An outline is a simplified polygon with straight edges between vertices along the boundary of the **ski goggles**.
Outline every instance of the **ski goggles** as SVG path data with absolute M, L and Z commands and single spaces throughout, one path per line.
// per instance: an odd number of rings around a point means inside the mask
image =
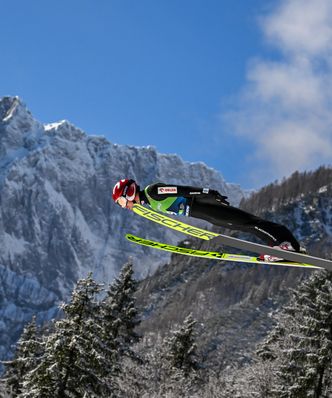
M 126 208 L 128 200 L 126 197 L 122 196 L 120 196 L 116 201 L 116 205 L 117 203 L 120 207 L 125 208 Z

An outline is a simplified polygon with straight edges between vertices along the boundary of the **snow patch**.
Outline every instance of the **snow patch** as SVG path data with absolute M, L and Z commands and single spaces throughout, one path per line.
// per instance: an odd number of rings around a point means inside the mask
M 319 194 L 327 192 L 328 188 L 327 186 L 322 186 L 324 187 L 319 188 L 318 192 Z
M 11 107 L 8 111 L 6 115 L 3 119 L 3 122 L 8 122 L 14 115 L 15 111 L 19 105 L 19 101 L 18 97 L 15 97 L 16 100 L 14 101 Z
M 4 233 L 3 242 L 3 249 L 5 253 L 6 253 L 8 257 L 12 257 L 16 255 L 21 255 L 25 252 L 26 248 L 26 247 L 29 243 L 23 239 L 22 238 L 18 238 L 7 233 Z
M 52 130 L 56 130 L 62 126 L 68 123 L 66 120 L 60 120 L 62 121 L 46 124 L 44 124 L 44 130 L 47 131 Z

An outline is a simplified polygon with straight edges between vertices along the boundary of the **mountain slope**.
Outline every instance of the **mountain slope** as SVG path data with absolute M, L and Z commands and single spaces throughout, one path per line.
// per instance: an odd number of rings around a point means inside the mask
M 165 334 L 190 313 L 197 319 L 199 327 L 199 345 L 207 363 L 217 369 L 235 363 L 249 361 L 256 344 L 265 336 L 272 326 L 271 314 L 287 301 L 290 289 L 297 286 L 300 281 L 312 273 L 320 271 L 287 268 L 275 266 L 258 266 L 223 263 L 178 255 L 173 255 L 170 262 L 159 269 L 155 274 L 141 282 L 138 297 L 140 305 L 144 312 L 144 318 L 140 327 L 141 333 L 160 333 Z M 263 213 L 262 216 L 287 225 L 306 246 L 310 253 L 327 258 L 332 259 L 332 184 L 296 197 L 290 201 L 286 198 L 272 211 Z M 182 242 L 187 246 L 211 250 L 220 250 L 220 247 L 199 241 L 189 240 Z

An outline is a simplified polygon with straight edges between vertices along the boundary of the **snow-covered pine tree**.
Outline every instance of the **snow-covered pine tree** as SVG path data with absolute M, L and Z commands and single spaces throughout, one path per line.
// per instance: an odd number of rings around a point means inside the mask
M 169 337 L 164 337 L 158 334 L 148 334 L 143 337 L 135 347 L 135 348 L 145 360 L 137 366 L 134 361 L 128 361 L 127 356 L 122 363 L 123 367 L 123 376 L 121 379 L 121 398 L 131 396 L 136 397 L 162 397 L 166 396 L 171 398 L 180 397 L 195 397 L 198 390 L 198 364 L 196 352 L 195 333 L 195 326 L 196 322 L 190 314 L 184 321 L 182 325 L 178 327 L 170 333 Z
M 164 339 L 161 349 L 160 360 L 161 373 L 160 376 L 162 383 L 161 388 L 161 392 L 166 395 L 175 396 L 193 396 L 197 388 L 199 366 L 197 352 L 195 327 L 196 322 L 190 313 L 185 319 L 181 325 L 172 331 L 169 336 Z
M 154 397 L 165 396 L 164 385 L 164 372 L 161 365 L 161 352 L 163 339 L 161 335 L 149 334 L 144 335 L 134 347 L 136 355 L 140 358 L 139 364 L 136 359 L 125 356 L 121 358 L 121 372 L 118 379 L 120 392 L 119 398 L 138 397 Z
M 134 344 L 139 341 L 139 337 L 135 330 L 139 323 L 138 318 L 138 312 L 136 308 L 136 304 L 135 293 L 137 289 L 137 283 L 133 276 L 134 272 L 132 263 L 128 262 L 123 267 L 119 275 L 109 286 L 106 297 L 101 304 L 102 324 L 102 335 L 106 345 L 112 348 L 112 360 L 114 364 L 112 371 L 112 376 L 114 376 L 119 387 L 118 396 L 128 397 L 127 392 L 137 390 L 136 385 L 137 384 L 136 373 L 137 368 L 142 362 L 141 358 L 133 348 Z
M 277 323 L 274 327 L 269 334 L 261 344 L 259 344 L 256 350 L 255 355 L 257 358 L 257 362 L 262 361 L 277 361 L 279 353 L 275 350 L 275 346 L 278 345 L 278 341 L 284 340 L 286 332 L 284 326 L 279 323 Z
M 102 315 L 103 337 L 106 343 L 112 347 L 117 352 L 118 358 L 122 356 L 127 356 L 133 358 L 137 357 L 132 350 L 132 346 L 140 339 L 135 330 L 139 323 L 138 316 L 138 312 L 136 308 L 136 300 L 134 296 L 137 289 L 137 283 L 133 277 L 133 266 L 131 262 L 127 262 L 123 267 L 118 278 L 115 279 L 108 289 L 106 299 L 102 302 L 101 311 Z
M 278 316 L 278 322 L 277 333 L 273 332 L 269 339 L 269 346 L 261 351 L 261 358 L 265 355 L 265 359 L 274 362 L 274 370 L 277 377 L 276 384 L 273 388 L 273 396 L 280 398 L 309 398 L 327 397 L 331 395 L 332 373 L 332 273 L 323 272 L 316 272 L 295 291 L 289 303 Z
M 198 370 L 198 364 L 196 351 L 197 347 L 195 341 L 195 326 L 197 322 L 193 318 L 191 313 L 185 319 L 179 329 L 172 331 L 171 336 L 165 339 L 165 352 L 164 356 L 166 360 L 171 368 L 181 370 L 184 375 L 187 376 L 193 371 Z
M 70 302 L 62 306 L 64 318 L 54 323 L 54 332 L 45 338 L 44 347 L 44 354 L 38 366 L 24 378 L 24 391 L 19 397 L 26 398 L 44 397 L 61 398 L 81 397 L 85 396 L 92 397 L 111 397 L 115 390 L 114 386 L 110 385 L 109 378 L 105 379 L 105 372 L 111 371 L 112 365 L 109 361 L 110 355 L 107 348 L 102 339 L 102 330 L 99 303 L 96 299 L 101 290 L 101 286 L 95 282 L 90 274 L 87 278 L 79 281 L 72 294 Z
M 2 381 L 7 391 L 10 392 L 12 397 L 15 397 L 22 392 L 22 381 L 24 376 L 30 371 L 35 368 L 41 354 L 41 341 L 37 329 L 36 319 L 34 316 L 31 322 L 25 327 L 17 343 L 14 358 L 11 360 L 3 362 L 5 366 L 5 372 Z

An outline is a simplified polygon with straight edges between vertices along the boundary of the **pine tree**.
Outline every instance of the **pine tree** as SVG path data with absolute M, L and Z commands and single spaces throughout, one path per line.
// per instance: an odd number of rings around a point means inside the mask
M 178 329 L 173 331 L 170 337 L 165 339 L 165 352 L 164 357 L 171 369 L 176 370 L 180 370 L 185 377 L 194 371 L 198 369 L 198 364 L 196 351 L 197 347 L 195 341 L 195 332 L 194 330 L 196 322 L 190 313 L 185 319 L 182 326 Z
M 289 304 L 278 317 L 279 323 L 277 327 L 268 338 L 266 344 L 260 349 L 259 354 L 262 359 L 272 362 L 277 379 L 276 384 L 273 389 L 274 396 L 280 398 L 286 397 L 288 398 L 327 397 L 331 389 L 332 351 L 332 274 L 325 272 L 316 272 L 294 292 Z
M 38 366 L 25 377 L 24 384 L 24 392 L 19 396 L 23 398 L 45 397 L 59 398 L 88 396 L 93 397 L 110 397 L 114 389 L 109 380 L 104 377 L 107 370 L 111 371 L 112 365 L 108 360 L 112 355 L 105 355 L 109 349 L 101 338 L 102 334 L 101 319 L 97 297 L 102 287 L 95 282 L 90 274 L 87 278 L 79 281 L 72 294 L 70 302 L 62 306 L 65 317 L 54 324 L 54 333 L 44 338 L 44 354 Z
M 185 319 L 183 323 L 179 328 L 175 329 L 171 332 L 170 336 L 165 338 L 163 344 L 160 357 L 161 361 L 161 370 L 162 392 L 167 395 L 174 396 L 192 396 L 197 388 L 198 380 L 198 362 L 195 328 L 196 322 L 190 313 Z
M 287 382 L 287 395 L 293 397 L 306 397 L 309 391 L 312 391 L 312 397 L 320 397 L 323 389 L 323 384 L 326 382 L 325 377 L 332 360 L 332 291 L 331 274 L 324 272 L 320 273 L 315 273 L 311 279 L 305 282 L 297 292 L 294 292 L 294 297 L 291 304 L 285 311 L 290 322 L 295 321 L 294 326 L 288 336 L 290 344 L 287 350 L 282 350 L 288 360 L 281 368 L 281 378 Z
M 138 397 L 149 396 L 154 397 L 165 396 L 165 392 L 164 385 L 165 381 L 164 372 L 162 365 L 161 354 L 163 338 L 158 333 L 157 335 L 149 333 L 145 335 L 135 346 L 135 350 L 138 354 L 140 359 L 139 363 L 128 356 L 122 357 L 121 366 L 121 373 L 119 379 L 120 389 L 121 393 L 118 398 Z
M 138 364 L 126 356 L 122 360 L 123 371 L 121 381 L 121 398 L 150 396 L 153 397 L 197 397 L 201 395 L 195 395 L 199 387 L 199 365 L 196 352 L 196 343 L 195 326 L 196 322 L 190 314 L 185 320 L 182 325 L 171 332 L 169 337 L 163 337 L 159 334 L 147 334 L 136 344 L 135 348 L 144 359 Z
M 128 262 L 122 269 L 118 278 L 110 285 L 105 299 L 102 304 L 103 330 L 103 336 L 106 342 L 115 349 L 119 357 L 123 356 L 136 357 L 131 348 L 139 339 L 139 337 L 135 330 L 139 323 L 138 318 L 138 312 L 136 308 L 135 293 L 137 289 L 137 283 L 133 277 L 133 268 L 132 263 Z
M 3 382 L 7 390 L 10 391 L 12 396 L 15 397 L 22 392 L 22 381 L 24 376 L 35 367 L 41 354 L 41 342 L 37 331 L 36 318 L 33 317 L 32 321 L 25 327 L 20 338 L 17 343 L 14 359 L 9 361 L 3 362 L 6 368 L 5 373 L 3 378 Z

